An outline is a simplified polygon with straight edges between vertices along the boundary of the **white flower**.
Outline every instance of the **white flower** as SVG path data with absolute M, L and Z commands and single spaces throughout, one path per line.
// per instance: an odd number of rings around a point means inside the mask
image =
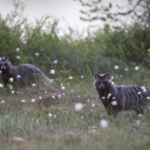
M 81 119 L 85 118 L 83 117 L 85 116 L 81 116 Z
M 111 93 L 109 93 L 107 97 L 109 99 L 111 95 Z
M 84 75 L 82 75 L 81 78 L 84 78 Z
M 37 85 L 36 84 L 32 84 L 33 87 Z
M 56 116 L 58 115 L 54 115 L 54 118 L 58 117 Z
M 11 83 L 12 82 L 15 80 L 12 78 L 9 79 Z
M 78 98 L 80 98 L 80 95 L 78 95 Z
M 50 82 L 53 83 L 54 83 L 54 79 L 51 79 Z
M 142 86 L 141 89 L 144 90 L 145 88 L 145 86 Z
M 54 62 L 52 63 L 57 64 L 58 62 L 58 60 L 54 60 Z
M 49 112 L 48 117 L 51 118 L 52 116 L 51 112 L 50 114 Z
M 112 97 L 113 100 L 117 98 L 113 97 Z
M 139 67 L 137 66 L 136 65 L 135 70 L 139 70 Z
M 16 51 L 19 51 L 21 49 L 18 47 L 17 46 Z
M 5 104 L 5 101 L 3 100 L 2 99 L 1 104 Z
M 87 102 L 90 102 L 90 99 L 88 99 Z
M 19 75 L 17 75 L 17 78 L 21 78 L 21 76 Z
M 102 99 L 105 99 L 104 95 L 103 97 L 102 95 Z
M 22 103 L 25 103 L 25 100 L 21 100 Z
M 12 91 L 12 94 L 16 93 L 14 92 L 16 91 Z
M 55 74 L 55 70 L 50 70 L 51 75 L 52 74 Z
M 139 113 L 139 117 L 142 117 L 144 115 L 140 114 Z
M 45 91 L 45 95 L 47 92 L 48 91 Z
M 113 101 L 110 103 L 114 106 L 116 106 L 117 105 L 117 101 Z
M 76 103 L 75 106 L 75 110 L 78 111 L 82 110 L 83 108 L 83 104 L 81 103 Z
M 52 97 L 53 98 L 55 98 L 54 94 Z
M 4 85 L 0 84 L 0 88 L 4 87 L 2 86 Z
M 36 52 L 35 55 L 38 56 L 39 56 L 39 53 Z
M 117 70 L 119 67 L 116 65 L 114 68 Z
M 95 104 L 92 104 L 92 107 L 95 107 Z
M 19 137 L 13 137 L 13 140 L 19 142 L 25 142 L 25 140 L 23 138 Z
M 128 68 L 125 68 L 125 71 L 128 71 Z
M 112 85 L 114 85 L 114 82 L 111 82 Z
M 105 128 L 109 127 L 108 126 L 108 122 L 104 119 L 103 118 L 100 122 L 100 127 Z
M 136 120 L 137 127 L 138 126 L 140 125 L 140 121 L 138 120 Z
M 17 57 L 15 58 L 20 60 L 21 57 L 19 56 L 15 56 Z
M 58 98 L 61 98 L 61 95 L 58 95 Z
M 39 97 L 40 101 L 42 98 L 40 95 Z
M 35 101 L 35 99 L 30 100 L 34 103 Z
M 68 78 L 72 80 L 74 78 L 71 76 Z
M 142 92 L 138 92 L 138 95 L 142 94 L 140 93 Z
M 2 73 L 1 69 L 0 72 L 1 73 Z
M 63 90 L 66 88 L 63 86 L 60 88 Z
M 12 84 L 10 87 L 9 85 L 9 89 L 13 89 L 13 88 Z

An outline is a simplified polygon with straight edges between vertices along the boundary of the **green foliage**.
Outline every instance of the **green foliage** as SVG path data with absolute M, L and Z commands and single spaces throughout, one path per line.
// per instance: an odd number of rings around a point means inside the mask
M 54 69 L 56 73 L 55 77 L 65 77 L 78 75 L 79 76 L 83 75 L 86 76 L 93 74 L 96 72 L 103 73 L 101 72 L 121 73 L 125 73 L 123 69 L 127 68 L 130 70 L 134 70 L 135 66 L 142 64 L 143 58 L 147 56 L 150 45 L 149 41 L 150 37 L 149 32 L 149 26 L 144 28 L 140 24 L 136 22 L 131 26 L 122 25 L 122 27 L 116 26 L 111 27 L 108 23 L 105 25 L 104 29 L 100 29 L 93 33 L 88 32 L 88 36 L 84 38 L 80 34 L 69 27 L 70 33 L 60 37 L 59 35 L 58 20 L 55 19 L 49 16 L 42 17 L 40 20 L 36 20 L 36 22 L 34 25 L 27 20 L 27 18 L 23 18 L 19 9 L 23 10 L 23 4 L 15 3 L 15 10 L 5 18 L 0 17 L 0 56 L 10 57 L 10 59 L 13 65 L 17 65 L 23 63 L 29 63 L 33 64 L 43 70 L 46 74 L 52 69 Z M 115 71 L 114 68 L 115 64 L 119 66 L 119 70 Z M 21 59 L 16 59 L 17 55 L 21 57 Z M 53 63 L 56 59 L 58 63 Z M 17 47 L 21 50 L 16 51 Z M 51 75 L 52 79 L 55 76 Z

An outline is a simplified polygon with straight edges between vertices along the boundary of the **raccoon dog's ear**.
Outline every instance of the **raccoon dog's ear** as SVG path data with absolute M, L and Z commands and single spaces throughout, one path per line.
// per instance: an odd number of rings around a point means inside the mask
M 99 74 L 96 73 L 95 75 L 95 79 L 99 77 Z
M 106 76 L 104 77 L 108 77 L 106 78 L 111 79 L 111 75 L 108 73 L 104 75 Z

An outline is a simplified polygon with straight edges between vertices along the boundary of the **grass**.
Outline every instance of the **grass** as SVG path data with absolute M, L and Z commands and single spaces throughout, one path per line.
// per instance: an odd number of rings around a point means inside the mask
M 37 103 L 38 96 L 42 96 L 44 100 L 45 95 L 51 95 L 50 91 L 44 92 L 46 89 L 46 87 L 38 86 L 33 87 L 24 89 L 20 89 L 18 94 L 7 93 L 5 89 L 1 89 L 1 93 L 0 100 L 5 100 L 6 104 L 0 104 L 0 149 L 7 150 L 30 150 L 28 149 L 37 150 L 57 149 L 66 150 L 73 150 L 77 149 L 84 150 L 97 150 L 101 149 L 106 150 L 110 149 L 113 150 L 127 150 L 125 149 L 132 150 L 143 150 L 149 149 L 150 143 L 150 112 L 148 109 L 143 116 L 139 116 L 134 112 L 122 112 L 115 118 L 108 116 L 104 108 L 98 99 L 96 94 L 92 88 L 92 81 L 88 82 L 80 82 L 80 84 L 75 84 L 70 81 L 68 85 L 64 83 L 63 84 L 66 88 L 63 92 L 67 94 L 58 99 L 56 95 L 55 99 L 48 96 L 49 103 Z M 85 107 L 80 111 L 75 111 L 74 107 L 74 103 L 78 102 L 82 103 Z M 108 123 L 108 128 L 102 128 L 99 123 L 102 119 L 105 119 Z M 14 140 L 14 137 L 19 137 L 25 140 L 24 142 Z M 30 102 L 32 98 L 35 98 L 35 103 Z M 24 104 L 20 101 L 25 98 L 26 102 Z M 47 116 L 51 112 L 52 117 Z M 95 107 L 92 107 L 92 104 L 95 104 Z M 60 84 L 56 83 L 60 86 Z M 86 100 L 90 99 L 90 101 Z

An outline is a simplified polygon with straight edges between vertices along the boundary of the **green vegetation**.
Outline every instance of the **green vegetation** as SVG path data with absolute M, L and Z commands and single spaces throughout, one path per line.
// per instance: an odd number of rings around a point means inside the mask
M 150 141 L 150 110 L 146 111 L 143 116 L 135 114 L 134 112 L 123 112 L 119 113 L 118 117 L 108 116 L 101 103 L 98 99 L 93 84 L 93 77 L 94 73 L 98 73 L 109 72 L 113 75 L 115 84 L 143 84 L 149 86 L 149 61 L 148 50 L 150 47 L 150 36 L 149 32 L 150 28 L 148 25 L 144 27 L 137 21 L 127 26 L 124 22 L 121 26 L 106 24 L 103 29 L 99 29 L 93 33 L 88 32 L 88 36 L 84 37 L 70 28 L 70 33 L 60 37 L 58 25 L 59 21 L 47 16 L 44 17 L 40 20 L 36 20 L 36 24 L 29 23 L 27 19 L 22 16 L 21 11 L 24 5 L 20 3 L 14 3 L 15 9 L 3 19 L 0 14 L 0 56 L 9 57 L 13 65 L 18 65 L 24 63 L 31 63 L 38 67 L 49 77 L 54 80 L 54 86 L 59 87 L 62 98 L 58 98 L 58 93 L 51 93 L 48 86 L 41 85 L 36 83 L 35 86 L 22 88 L 15 91 L 12 89 L 8 92 L 4 87 L 0 87 L 0 149 L 7 150 L 23 150 L 27 149 L 38 150 L 56 149 L 69 150 L 83 149 L 84 150 L 97 150 L 101 149 L 106 150 L 127 150 L 143 150 L 149 149 Z M 74 107 L 77 102 L 83 104 L 83 109 L 77 112 Z M 102 119 L 106 120 L 108 124 L 106 128 L 99 124 Z M 49 74 L 51 69 L 55 70 L 55 74 Z M 68 78 L 73 76 L 73 80 Z M 42 99 L 38 99 L 41 95 Z M 66 87 L 63 90 L 62 86 Z M 0 84 L 2 83 L 0 79 Z

